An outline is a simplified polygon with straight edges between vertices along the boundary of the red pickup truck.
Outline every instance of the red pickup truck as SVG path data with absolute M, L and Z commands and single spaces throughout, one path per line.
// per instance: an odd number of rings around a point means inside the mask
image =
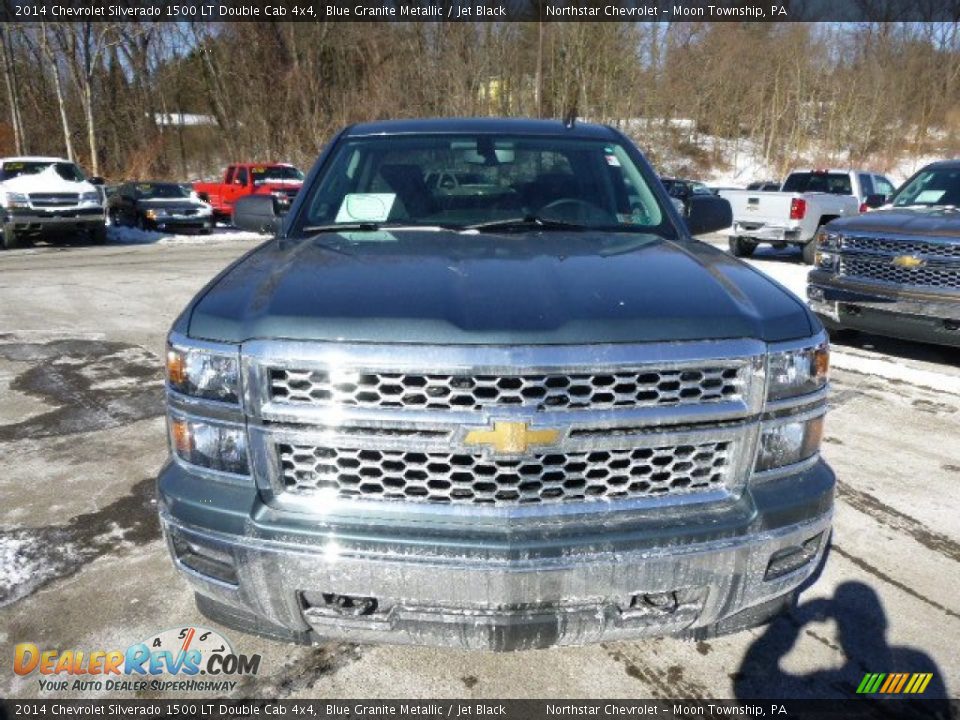
M 212 205 L 215 215 L 219 218 L 228 220 L 232 218 L 234 204 L 239 197 L 256 194 L 272 194 L 279 200 L 281 207 L 288 207 L 302 185 L 304 174 L 292 165 L 280 163 L 243 163 L 230 165 L 226 168 L 221 182 L 195 182 L 193 187 L 198 196 Z

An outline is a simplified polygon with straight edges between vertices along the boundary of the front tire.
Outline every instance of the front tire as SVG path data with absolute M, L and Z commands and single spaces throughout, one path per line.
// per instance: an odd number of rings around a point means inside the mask
M 5 249 L 15 249 L 23 246 L 24 244 L 21 238 L 19 238 L 12 225 L 7 225 L 2 228 L 2 247 Z
M 88 237 L 91 244 L 98 245 L 102 245 L 106 243 L 107 237 L 107 231 L 105 225 L 98 225 L 88 230 Z
M 729 244 L 730 252 L 736 257 L 751 257 L 757 247 L 757 243 L 746 238 L 737 236 L 729 238 Z

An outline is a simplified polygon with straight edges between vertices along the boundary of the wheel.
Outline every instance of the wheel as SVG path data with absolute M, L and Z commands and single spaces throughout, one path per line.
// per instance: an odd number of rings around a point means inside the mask
M 105 225 L 101 224 L 93 227 L 88 230 L 88 236 L 90 243 L 97 245 L 105 244 L 107 239 L 107 233 Z
M 729 244 L 730 252 L 736 257 L 748 257 L 752 256 L 757 247 L 757 242 L 738 236 L 729 238 Z
M 813 265 L 815 261 L 816 251 L 816 240 L 812 239 L 802 246 L 802 258 L 804 263 L 808 265 Z
M 22 246 L 22 240 L 15 232 L 11 224 L 2 228 L 2 247 L 5 249 L 14 249 Z

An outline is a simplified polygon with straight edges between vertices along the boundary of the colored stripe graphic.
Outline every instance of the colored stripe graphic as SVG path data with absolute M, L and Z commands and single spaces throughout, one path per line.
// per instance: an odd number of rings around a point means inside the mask
M 862 679 L 856 690 L 856 694 L 871 694 L 875 693 L 888 694 L 922 694 L 932 679 L 932 673 L 866 673 Z

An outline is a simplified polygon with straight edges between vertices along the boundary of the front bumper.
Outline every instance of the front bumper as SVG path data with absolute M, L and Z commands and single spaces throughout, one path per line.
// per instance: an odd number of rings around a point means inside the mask
M 742 237 L 759 242 L 798 244 L 804 244 L 808 238 L 801 237 L 801 229 L 797 226 L 786 226 L 766 224 L 755 224 L 739 221 L 734 224 L 731 237 Z
M 915 292 L 894 287 L 872 285 L 844 280 L 831 273 L 815 270 L 809 274 L 807 294 L 810 307 L 830 329 L 851 329 L 904 339 L 950 346 L 960 346 L 960 295 Z
M 84 208 L 59 209 L 46 211 L 31 209 L 16 209 L 0 211 L 0 223 L 18 233 L 40 234 L 45 233 L 60 233 L 80 229 L 92 229 L 105 224 L 105 216 L 103 208 Z
M 475 523 L 451 516 L 444 521 L 407 523 L 371 512 L 370 521 L 339 524 L 331 518 L 283 513 L 261 503 L 255 489 L 211 482 L 171 462 L 159 476 L 161 521 L 174 562 L 199 595 L 200 608 L 233 627 L 302 643 L 337 637 L 359 642 L 411 643 L 495 650 L 512 650 L 676 634 L 693 634 L 750 615 L 750 609 L 775 604 L 813 573 L 826 546 L 831 521 L 834 475 L 819 461 L 791 475 L 764 482 L 729 503 L 657 513 L 609 512 L 600 523 L 592 516 Z M 816 537 L 816 551 L 802 566 L 771 579 L 764 579 L 772 557 L 798 547 Z

